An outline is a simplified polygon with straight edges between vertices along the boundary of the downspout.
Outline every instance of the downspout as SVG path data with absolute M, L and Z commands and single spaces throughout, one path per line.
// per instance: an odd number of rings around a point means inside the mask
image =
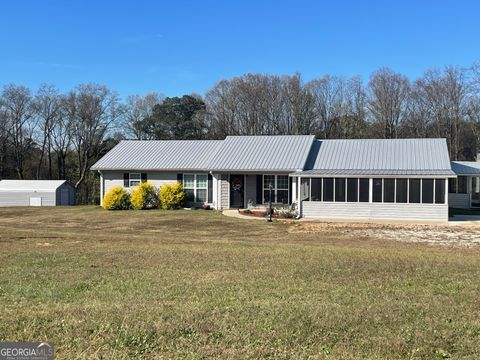
M 298 220 L 302 217 L 301 208 L 302 208 L 301 203 L 301 179 L 298 175 L 297 178 L 297 198 L 298 210 L 298 214 L 296 218 L 294 218 Z
M 100 206 L 104 205 L 103 204 L 104 190 L 104 184 L 103 175 L 101 171 L 99 169 L 98 172 L 100 176 Z

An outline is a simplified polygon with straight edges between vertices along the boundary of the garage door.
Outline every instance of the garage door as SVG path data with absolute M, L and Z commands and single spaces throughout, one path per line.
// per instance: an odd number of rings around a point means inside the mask
M 42 206 L 42 198 L 40 197 L 30 197 L 30 206 Z

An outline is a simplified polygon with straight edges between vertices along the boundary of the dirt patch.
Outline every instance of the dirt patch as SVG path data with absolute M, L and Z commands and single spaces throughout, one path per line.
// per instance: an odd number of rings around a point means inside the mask
M 348 237 L 390 240 L 413 243 L 424 243 L 429 245 L 459 247 L 465 248 L 476 247 L 480 247 L 480 227 L 458 227 L 427 225 L 403 225 L 360 223 L 335 223 L 331 222 L 313 223 L 304 222 L 295 224 L 288 231 L 292 233 L 316 233 L 336 231 Z

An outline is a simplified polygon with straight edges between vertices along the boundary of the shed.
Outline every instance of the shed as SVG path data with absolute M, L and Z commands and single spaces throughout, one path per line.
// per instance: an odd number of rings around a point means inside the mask
M 65 180 L 0 180 L 0 206 L 4 207 L 7 206 L 69 206 L 76 204 L 75 188 Z

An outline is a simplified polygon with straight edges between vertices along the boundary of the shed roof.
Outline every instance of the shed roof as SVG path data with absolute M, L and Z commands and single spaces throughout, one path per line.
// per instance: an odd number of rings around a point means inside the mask
M 124 140 L 119 143 L 109 152 L 91 167 L 92 170 L 199 170 L 203 170 L 207 169 L 209 161 L 219 146 L 223 142 L 220 140 L 156 140 L 148 141 Z
M 43 191 L 41 192 L 57 191 L 55 190 L 66 182 L 66 180 L 0 180 L 0 191 Z
M 451 168 L 448 151 L 445 139 L 350 139 L 346 140 L 317 140 L 314 146 L 306 168 L 304 174 L 337 175 L 401 175 L 410 176 L 414 175 L 429 176 L 456 176 Z
M 451 164 L 452 170 L 458 175 L 480 175 L 480 162 L 462 161 L 452 161 Z
M 291 135 L 289 136 L 228 136 L 221 144 L 209 164 L 210 170 L 217 171 L 293 171 L 304 168 L 312 145 L 315 139 L 314 135 Z

